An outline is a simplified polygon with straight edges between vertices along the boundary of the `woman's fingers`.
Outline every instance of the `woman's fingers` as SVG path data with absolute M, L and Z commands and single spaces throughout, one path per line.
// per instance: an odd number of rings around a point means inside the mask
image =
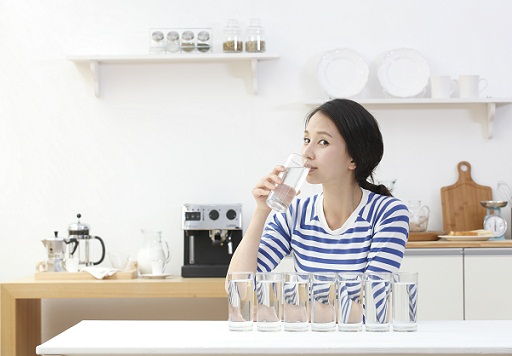
M 270 191 L 266 189 L 256 188 L 254 189 L 253 190 L 253 194 L 256 196 L 268 196 L 270 192 Z

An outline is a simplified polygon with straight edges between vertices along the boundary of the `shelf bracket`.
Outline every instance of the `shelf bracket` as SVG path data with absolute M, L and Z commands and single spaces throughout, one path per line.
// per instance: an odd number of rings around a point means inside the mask
M 100 68 L 100 63 L 97 61 L 91 61 L 89 64 L 92 76 L 94 93 L 96 97 L 100 97 L 100 72 L 99 74 Z
M 252 85 L 252 92 L 255 96 L 258 92 L 258 76 L 257 70 L 258 60 L 256 59 L 251 59 L 251 65 Z
M 487 139 L 491 139 L 492 137 L 493 126 L 494 122 L 496 107 L 496 103 L 487 103 Z

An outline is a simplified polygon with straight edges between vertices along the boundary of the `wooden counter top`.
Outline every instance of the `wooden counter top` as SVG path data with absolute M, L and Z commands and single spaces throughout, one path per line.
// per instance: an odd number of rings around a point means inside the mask
M 436 241 L 412 241 L 407 243 L 406 248 L 414 249 L 425 248 L 512 248 L 512 240 L 488 241 L 449 241 L 440 240 Z

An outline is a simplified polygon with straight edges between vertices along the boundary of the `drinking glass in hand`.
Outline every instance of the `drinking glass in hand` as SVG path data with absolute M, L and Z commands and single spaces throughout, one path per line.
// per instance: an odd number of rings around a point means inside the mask
M 342 272 L 337 275 L 337 297 L 338 319 L 338 330 L 343 331 L 361 331 L 363 322 L 363 285 L 364 287 L 363 273 L 351 272 Z
M 284 331 L 307 331 L 309 327 L 309 274 L 305 273 L 287 273 L 284 275 L 283 292 L 283 309 Z
M 256 285 L 255 290 L 257 331 L 277 331 L 281 330 L 281 316 L 282 294 L 282 275 L 279 273 L 264 272 L 256 274 Z
M 365 327 L 367 331 L 390 331 L 390 309 L 391 305 L 390 301 L 391 291 L 391 273 L 381 272 L 383 273 L 374 272 L 366 273 L 364 283 L 365 291 L 364 296 L 365 304 L 365 309 L 364 313 L 365 317 Z
M 309 172 L 309 167 L 305 166 L 307 160 L 301 154 L 292 153 L 289 156 L 285 164 L 285 171 L 279 174 L 279 177 L 283 180 L 282 183 L 277 185 L 274 190 L 271 191 L 266 201 L 269 207 L 279 212 L 285 212 L 288 208 L 291 202 L 304 182 Z
M 235 331 L 243 331 L 252 330 L 253 324 L 253 310 L 254 288 L 254 274 L 249 272 L 244 273 L 229 273 L 227 277 L 228 287 L 228 299 L 229 329 Z
M 323 274 L 311 274 L 311 327 L 312 331 L 334 331 L 336 327 L 336 275 L 333 273 L 327 273 Z
M 393 331 L 417 331 L 417 309 L 418 287 L 418 273 L 413 273 L 401 272 L 393 275 L 392 295 L 393 303 Z

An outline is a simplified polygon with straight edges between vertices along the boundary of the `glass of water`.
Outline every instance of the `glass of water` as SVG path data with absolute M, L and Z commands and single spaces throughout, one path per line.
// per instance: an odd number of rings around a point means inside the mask
M 417 331 L 417 311 L 418 289 L 418 273 L 401 272 L 393 274 L 392 294 L 393 304 L 393 331 Z
M 311 295 L 311 327 L 312 331 L 334 331 L 336 328 L 336 274 L 332 273 L 327 273 L 323 274 L 311 274 L 311 287 L 310 291 Z
M 284 331 L 307 331 L 309 328 L 309 274 L 305 273 L 287 273 L 284 275 L 283 290 L 283 309 Z
M 282 288 L 283 282 L 281 273 L 264 272 L 262 273 L 256 273 L 256 283 L 255 290 L 257 331 L 277 331 L 281 330 L 281 317 L 282 295 Z
M 364 282 L 363 273 L 353 272 L 342 272 L 337 275 L 337 311 L 338 330 L 343 331 L 361 331 L 363 322 L 363 290 Z
M 381 272 L 383 273 L 371 272 L 365 274 L 365 278 L 364 285 L 365 289 L 364 296 L 364 303 L 365 307 L 364 311 L 365 321 L 365 327 L 367 331 L 373 331 L 384 332 L 390 330 L 390 309 L 391 305 L 390 301 L 391 295 L 391 273 Z
M 254 274 L 249 272 L 244 272 L 240 273 L 230 273 L 227 275 L 228 291 L 228 310 L 229 330 L 242 331 L 252 330 L 253 324 L 253 310 L 254 288 Z
M 281 212 L 285 212 L 289 206 L 304 182 L 309 172 L 309 167 L 305 167 L 307 161 L 303 155 L 295 153 L 291 153 L 283 166 L 285 166 L 285 171 L 280 173 L 279 177 L 283 179 L 282 183 L 277 185 L 274 190 L 271 191 L 266 201 L 267 205 L 274 210 Z

